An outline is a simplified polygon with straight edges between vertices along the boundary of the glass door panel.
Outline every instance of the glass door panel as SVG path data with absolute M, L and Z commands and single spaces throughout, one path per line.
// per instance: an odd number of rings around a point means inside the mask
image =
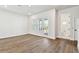
M 43 19 L 39 20 L 39 31 L 46 35 L 48 35 L 48 19 Z

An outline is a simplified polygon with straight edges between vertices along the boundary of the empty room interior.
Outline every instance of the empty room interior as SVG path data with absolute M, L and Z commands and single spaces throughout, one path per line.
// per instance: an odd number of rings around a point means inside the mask
M 79 6 L 77 5 L 0 5 L 0 53 L 78 53 L 79 51 L 79 32 L 78 34 L 79 30 Z

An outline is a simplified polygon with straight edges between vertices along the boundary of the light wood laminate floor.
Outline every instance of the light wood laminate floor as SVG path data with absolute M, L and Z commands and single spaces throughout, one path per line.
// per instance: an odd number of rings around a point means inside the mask
M 3 52 L 6 53 L 22 53 L 20 52 L 25 53 L 62 53 L 66 52 L 70 53 L 75 52 L 73 53 L 78 52 L 76 44 L 72 41 L 64 39 L 55 39 L 55 40 L 42 37 L 29 34 L 28 34 L 26 35 L 25 35 L 13 37 L 2 39 L 0 39 L 0 52 L 3 53 Z

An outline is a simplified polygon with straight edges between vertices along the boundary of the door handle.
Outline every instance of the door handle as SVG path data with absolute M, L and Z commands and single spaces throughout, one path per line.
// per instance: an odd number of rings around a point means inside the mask
M 73 30 L 76 31 L 77 31 L 77 29 Z

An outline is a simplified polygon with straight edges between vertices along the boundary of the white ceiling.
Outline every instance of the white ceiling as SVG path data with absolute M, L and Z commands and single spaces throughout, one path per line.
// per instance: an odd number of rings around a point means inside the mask
M 5 5 L 0 5 L 0 8 L 4 10 L 5 10 L 16 13 L 23 15 L 31 15 L 44 11 L 55 8 L 59 10 L 67 8 L 74 7 L 74 5 L 31 5 L 31 7 L 27 5 L 11 5 L 3 6 Z

